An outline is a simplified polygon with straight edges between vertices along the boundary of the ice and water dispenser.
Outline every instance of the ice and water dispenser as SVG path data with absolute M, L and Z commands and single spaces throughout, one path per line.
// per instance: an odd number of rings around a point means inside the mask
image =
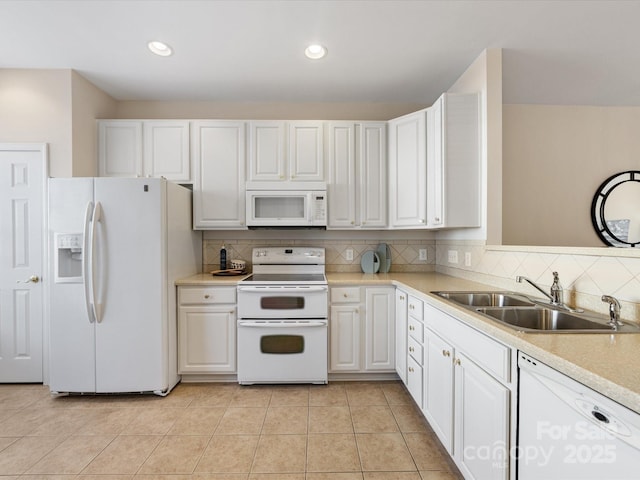
M 55 233 L 55 283 L 82 283 L 82 264 L 83 242 L 83 233 Z

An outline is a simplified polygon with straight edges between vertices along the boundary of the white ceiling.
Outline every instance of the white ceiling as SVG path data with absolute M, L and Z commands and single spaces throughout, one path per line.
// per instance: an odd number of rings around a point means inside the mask
M 307 0 L 185 0 L 29 1 L 0 0 L 0 68 L 72 68 L 118 100 L 196 100 L 270 102 L 404 102 L 429 104 L 448 88 L 485 48 L 503 48 L 504 103 L 588 104 L 593 105 L 640 105 L 640 1 L 486 0 L 457 1 Z M 323 61 L 310 61 L 302 55 L 306 45 L 315 41 L 326 45 L 329 53 Z M 176 53 L 165 59 L 148 53 L 146 42 L 155 39 L 169 43 Z

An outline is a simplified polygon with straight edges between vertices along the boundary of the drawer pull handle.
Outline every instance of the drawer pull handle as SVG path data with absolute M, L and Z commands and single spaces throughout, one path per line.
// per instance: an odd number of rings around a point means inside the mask
M 442 352 L 443 356 L 448 357 L 451 355 L 451 352 L 447 350 L 443 350 Z
M 204 297 L 205 299 L 209 299 L 210 298 L 210 294 L 205 294 Z

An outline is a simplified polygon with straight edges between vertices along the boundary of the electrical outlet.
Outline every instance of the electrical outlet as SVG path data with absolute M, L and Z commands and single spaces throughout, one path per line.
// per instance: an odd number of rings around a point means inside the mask
M 346 249 L 345 254 L 347 262 L 348 261 L 353 261 L 354 257 L 354 253 L 353 249 Z
M 419 260 L 424 261 L 428 260 L 427 259 L 427 249 L 419 249 Z
M 471 252 L 465 252 L 465 266 L 467 267 L 471 267 L 472 261 L 471 256 Z
M 448 253 L 448 263 L 455 264 L 459 263 L 458 262 L 458 251 L 456 250 L 449 250 Z

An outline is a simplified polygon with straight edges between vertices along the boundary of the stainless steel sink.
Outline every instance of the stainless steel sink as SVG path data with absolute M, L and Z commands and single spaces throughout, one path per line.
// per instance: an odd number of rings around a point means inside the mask
M 556 333 L 640 333 L 640 326 L 633 324 L 625 323 L 615 331 L 603 321 L 581 314 L 580 315 L 548 308 L 532 307 L 500 308 L 477 308 L 476 311 L 515 329 L 522 331 Z
M 512 292 L 488 292 L 484 291 L 462 292 L 441 291 L 437 292 L 431 292 L 443 298 L 464 306 L 477 307 L 495 307 L 518 306 L 534 306 L 535 304 L 526 297 Z

